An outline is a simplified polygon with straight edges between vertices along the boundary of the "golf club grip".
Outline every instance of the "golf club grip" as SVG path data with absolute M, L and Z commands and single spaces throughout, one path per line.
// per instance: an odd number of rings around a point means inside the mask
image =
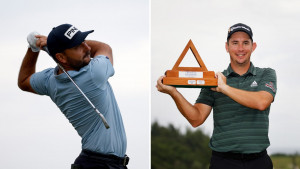
M 83 92 L 77 85 L 70 76 L 59 63 L 57 63 L 58 65 L 68 77 L 73 83 L 80 92 L 86 99 L 94 109 L 100 116 L 107 130 L 108 129 L 110 128 L 104 116 L 99 111 L 91 102 Z M 44 45 L 43 50 L 50 55 L 50 53 L 46 45 L 45 47 Z
M 43 46 L 45 47 L 42 47 L 44 51 L 50 55 L 50 53 L 47 47 L 48 46 Z
M 110 128 L 105 118 L 98 110 L 99 109 L 95 109 L 95 110 L 100 116 L 102 120 L 102 121 L 104 124 L 107 130 L 108 129 Z

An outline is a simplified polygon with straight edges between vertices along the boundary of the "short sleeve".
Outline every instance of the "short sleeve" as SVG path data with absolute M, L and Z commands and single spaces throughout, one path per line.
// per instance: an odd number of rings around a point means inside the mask
M 210 106 L 213 107 L 214 103 L 213 91 L 208 88 L 204 88 L 202 89 L 201 90 L 201 91 L 196 101 L 196 103 L 202 103 Z
M 40 72 L 35 73 L 31 76 L 30 80 L 30 84 L 34 91 L 39 94 L 42 95 L 49 95 L 48 91 L 49 83 L 49 79 L 51 75 L 52 73 L 53 75 L 53 68 L 48 68 L 50 69 L 46 69 Z
M 266 69 L 265 69 L 261 78 L 261 80 L 258 87 L 258 91 L 266 91 L 272 94 L 275 99 L 275 97 L 277 89 L 277 81 L 276 74 L 275 70 L 271 69 L 272 68 L 268 68 Z
M 109 78 L 110 77 L 114 75 L 114 69 L 108 57 L 107 56 L 99 55 L 100 56 L 96 56 L 92 61 L 91 66 L 91 71 L 94 83 L 95 83 L 99 86 L 101 86 L 107 82 Z

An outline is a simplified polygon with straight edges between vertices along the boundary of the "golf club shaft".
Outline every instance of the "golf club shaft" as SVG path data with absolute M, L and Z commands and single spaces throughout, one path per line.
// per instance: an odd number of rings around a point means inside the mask
M 60 64 L 56 62 L 59 67 L 68 77 L 71 81 L 76 87 L 84 97 L 87 100 L 94 110 L 95 111 L 99 114 L 106 128 L 106 129 L 110 128 L 105 118 L 101 112 L 100 114 L 100 112 L 89 99 L 79 87 L 71 77 L 68 73 Z M 43 50 L 46 52 L 50 55 L 50 54 L 47 47 L 45 46 L 44 45 Z

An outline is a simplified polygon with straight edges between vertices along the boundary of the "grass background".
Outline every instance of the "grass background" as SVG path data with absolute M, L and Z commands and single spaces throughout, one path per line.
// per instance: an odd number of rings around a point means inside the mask
M 274 169 L 300 169 L 300 155 L 298 154 L 289 155 L 281 154 L 278 155 L 274 154 L 276 155 L 271 155 L 271 158 L 273 163 Z

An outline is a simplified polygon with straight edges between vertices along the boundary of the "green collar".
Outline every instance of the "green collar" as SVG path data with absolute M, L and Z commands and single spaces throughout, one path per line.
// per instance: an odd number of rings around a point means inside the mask
M 224 76 L 228 77 L 229 76 L 240 76 L 239 74 L 235 73 L 231 67 L 230 63 L 228 67 L 224 72 Z M 250 67 L 246 73 L 241 76 L 246 76 L 252 74 L 252 75 L 256 75 L 256 69 L 252 63 L 251 61 L 250 63 Z

